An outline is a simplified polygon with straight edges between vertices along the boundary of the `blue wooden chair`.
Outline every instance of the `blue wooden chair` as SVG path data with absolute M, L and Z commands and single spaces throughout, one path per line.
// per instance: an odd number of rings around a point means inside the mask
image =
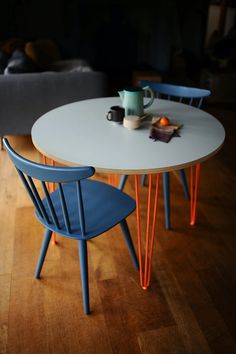
M 138 83 L 143 87 L 148 85 L 154 92 L 156 97 L 172 100 L 190 105 L 196 106 L 197 108 L 201 108 L 204 98 L 208 97 L 211 93 L 209 90 L 191 87 L 181 86 L 170 84 L 156 82 L 148 80 L 143 80 Z M 170 212 L 170 195 L 169 191 L 170 185 L 170 176 L 168 172 L 163 174 L 163 186 L 164 194 L 165 216 L 165 221 L 166 229 L 171 229 Z M 184 169 L 182 169 L 179 171 L 186 199 L 190 199 L 189 191 L 186 177 Z M 127 177 L 128 176 L 124 175 L 120 178 L 119 189 L 123 190 Z M 145 183 L 146 176 L 143 176 L 142 181 L 142 185 L 146 184 Z
M 83 300 L 84 311 L 87 315 L 90 312 L 89 301 L 88 265 L 87 250 L 87 241 L 107 231 L 119 223 L 122 230 L 130 253 L 137 271 L 139 266 L 136 254 L 125 218 L 135 210 L 136 206 L 135 201 L 125 193 L 109 185 L 88 178 L 92 176 L 95 172 L 94 167 L 56 167 L 39 164 L 28 160 L 17 154 L 11 147 L 7 139 L 2 139 L 5 147 L 35 207 L 35 214 L 39 221 L 46 229 L 35 274 L 35 278 L 39 278 L 51 237 L 53 232 L 72 239 L 78 240 Z M 48 183 L 57 183 L 58 187 L 52 194 L 48 190 Z M 34 183 L 37 179 L 40 183 Z M 40 197 L 41 193 L 45 196 Z

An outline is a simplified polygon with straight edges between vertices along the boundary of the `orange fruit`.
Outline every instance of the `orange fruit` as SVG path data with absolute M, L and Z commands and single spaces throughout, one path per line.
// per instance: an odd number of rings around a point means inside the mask
M 165 126 L 169 125 L 170 123 L 170 122 L 169 118 L 168 118 L 164 116 L 162 117 L 161 117 L 159 121 L 160 125 Z

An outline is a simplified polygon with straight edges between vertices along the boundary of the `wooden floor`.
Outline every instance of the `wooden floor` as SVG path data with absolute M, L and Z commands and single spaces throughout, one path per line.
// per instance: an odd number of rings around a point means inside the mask
M 233 109 L 218 106 L 207 108 L 224 123 L 227 134 L 225 146 L 217 155 L 202 165 L 198 207 L 198 221 L 196 227 L 190 227 L 188 205 L 184 198 L 179 182 L 175 176 L 171 175 L 172 211 L 172 231 L 166 231 L 164 227 L 163 206 L 163 197 L 160 193 L 156 240 L 154 252 L 151 285 L 148 291 L 141 290 L 139 283 L 139 276 L 131 262 L 119 228 L 89 242 L 89 261 L 91 313 L 88 317 L 83 313 L 77 243 L 71 240 L 58 237 L 59 244 L 55 246 L 51 245 L 43 268 L 41 280 L 35 280 L 33 276 L 41 243 L 43 229 L 34 216 L 33 209 L 4 150 L 0 152 L 0 343 L 0 353 L 23 354 L 58 354 L 77 353 L 81 354 L 138 353 L 158 354 L 177 353 L 181 354 L 190 353 L 202 354 L 207 353 L 236 353 L 236 187 L 235 163 L 236 133 L 236 117 Z M 10 137 L 12 144 L 23 155 L 37 161 L 40 155 L 33 149 L 30 137 Z M 136 246 L 135 213 L 128 220 Z M 132 177 L 124 190 L 134 196 Z M 146 187 L 142 191 L 142 203 L 145 204 Z M 102 180 L 107 177 L 98 175 Z

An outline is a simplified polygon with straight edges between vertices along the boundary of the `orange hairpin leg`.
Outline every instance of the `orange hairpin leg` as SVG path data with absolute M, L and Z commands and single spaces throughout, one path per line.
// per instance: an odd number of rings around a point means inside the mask
M 55 183 L 48 183 L 48 186 L 49 192 L 53 192 L 55 189 Z M 57 242 L 55 232 L 53 232 L 52 235 L 52 242 L 53 244 L 57 244 Z M 51 166 L 55 166 L 55 161 L 52 159 L 50 159 L 49 162 Z M 46 166 L 47 163 L 47 159 L 45 155 L 43 155 L 43 162 Z
M 195 225 L 196 221 L 196 211 L 197 201 L 197 197 L 199 182 L 200 167 L 200 163 L 199 163 L 195 166 L 191 166 L 190 169 L 190 224 L 191 226 Z
M 156 226 L 157 204 L 158 200 L 159 182 L 159 173 L 156 177 L 156 186 L 155 191 L 153 211 L 153 216 L 151 214 L 152 196 L 152 175 L 149 175 L 148 199 L 147 212 L 146 236 L 145 243 L 145 251 L 144 268 L 143 270 L 142 249 L 142 239 L 140 223 L 140 214 L 139 191 L 139 185 L 138 176 L 135 176 L 135 183 L 136 205 L 137 228 L 138 240 L 138 252 L 139 256 L 140 276 L 140 283 L 143 289 L 146 290 L 150 284 L 151 271 L 153 250 L 154 245 L 154 241 Z M 151 225 L 151 217 L 152 216 L 152 228 Z

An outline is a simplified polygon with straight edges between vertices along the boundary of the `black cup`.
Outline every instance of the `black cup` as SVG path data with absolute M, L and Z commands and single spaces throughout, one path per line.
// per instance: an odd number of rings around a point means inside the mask
M 106 117 L 107 119 L 108 120 L 114 122 L 119 123 L 123 122 L 123 119 L 125 115 L 125 111 L 123 107 L 119 106 L 112 106 L 109 111 Z

